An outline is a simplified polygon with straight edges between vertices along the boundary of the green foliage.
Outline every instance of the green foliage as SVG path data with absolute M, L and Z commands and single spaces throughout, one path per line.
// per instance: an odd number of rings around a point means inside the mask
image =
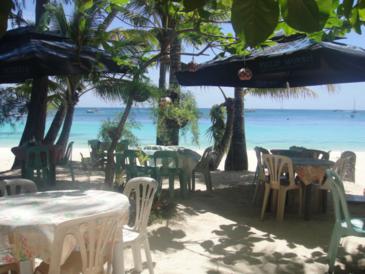
M 365 0 L 345 0 L 341 1 L 335 0 L 255 0 L 233 0 L 231 20 L 232 24 L 237 36 L 241 38 L 245 47 L 250 46 L 257 46 L 263 43 L 273 35 L 277 31 L 281 30 L 287 35 L 299 32 L 305 32 L 312 38 L 319 40 L 332 40 L 337 36 L 343 36 L 352 29 L 360 34 L 365 20 Z M 280 10 L 280 17 L 279 15 L 278 10 Z
M 0 37 L 6 32 L 7 28 L 8 19 L 12 8 L 14 7 L 12 0 L 3 0 L 1 1 L 0 2 Z
M 206 4 L 207 0 L 193 0 L 195 1 L 188 0 L 184 0 L 183 2 L 184 6 L 186 9 L 186 11 L 191 11 L 195 10 L 199 8 L 201 8 Z
M 323 25 L 320 24 L 320 13 L 319 8 L 315 0 L 280 0 L 281 8 L 281 13 L 284 19 L 288 25 L 300 31 L 309 32 L 309 33 L 319 31 L 322 29 Z
M 110 136 L 116 128 L 120 119 L 122 114 L 118 114 L 114 119 L 108 119 L 102 122 L 102 124 L 98 134 L 98 138 L 102 140 L 104 142 L 111 142 L 111 136 Z M 133 129 L 139 129 L 141 125 L 134 120 L 135 119 L 129 118 L 124 127 L 121 138 L 118 142 L 122 140 L 128 140 L 129 144 L 132 145 L 137 145 L 139 141 L 137 137 L 133 134 Z
M 190 92 L 180 93 L 180 101 L 176 102 L 167 103 L 162 106 L 156 102 L 154 106 L 153 111 L 155 121 L 158 121 L 157 117 L 160 117 L 159 123 L 165 123 L 174 127 L 176 126 L 180 128 L 183 136 L 185 136 L 190 131 L 193 137 L 192 143 L 199 144 L 199 131 L 198 122 L 200 114 L 197 108 L 195 98 Z
M 26 104 L 28 100 L 27 94 L 23 94 L 19 88 L 19 86 L 14 87 L 4 87 L 0 88 L 0 126 L 6 123 L 13 125 L 15 125 L 15 122 L 19 121 L 27 111 Z
M 232 7 L 232 18 L 231 18 L 233 27 L 236 33 L 242 40 L 246 46 L 254 46 L 266 40 L 273 32 L 278 22 L 279 16 L 279 7 L 277 1 L 273 0 L 234 0 Z
M 126 102 L 130 96 L 133 96 L 134 100 L 138 102 L 143 102 L 155 98 L 159 97 L 161 91 L 147 80 L 146 79 L 138 81 L 138 80 L 134 81 L 112 78 L 107 78 L 103 79 L 99 79 L 94 83 L 95 89 L 98 95 L 104 99 L 113 101 L 114 100 L 121 100 Z
M 226 126 L 226 109 L 224 106 L 220 105 L 213 105 L 209 113 L 212 125 L 209 127 L 206 133 L 209 137 L 210 141 L 214 141 L 214 148 L 216 148 L 222 141 L 224 134 Z

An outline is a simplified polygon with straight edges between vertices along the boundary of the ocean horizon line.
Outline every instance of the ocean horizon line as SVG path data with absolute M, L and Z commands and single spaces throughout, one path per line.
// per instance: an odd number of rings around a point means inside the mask
M 270 110 L 268 111 L 274 110 L 293 111 L 335 111 L 333 112 L 340 111 L 355 111 L 352 109 L 334 109 L 336 108 L 330 109 L 320 109 L 312 108 L 314 109 L 306 108 L 263 108 L 257 107 L 259 108 L 252 107 L 248 107 L 250 108 L 245 108 L 245 110 Z M 77 109 L 123 109 L 124 107 L 109 107 L 89 106 L 76 106 Z M 137 107 L 135 106 L 131 109 L 152 109 L 152 107 Z M 212 109 L 209 107 L 198 107 L 198 109 L 203 109 L 207 110 L 208 109 Z M 360 112 L 365 111 L 365 109 L 356 109 L 356 112 Z

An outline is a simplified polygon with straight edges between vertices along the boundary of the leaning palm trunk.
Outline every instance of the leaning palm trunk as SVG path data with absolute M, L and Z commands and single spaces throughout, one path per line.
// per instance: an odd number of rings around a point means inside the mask
M 242 88 L 235 88 L 234 111 L 235 113 L 234 117 L 232 137 L 228 154 L 225 163 L 225 171 L 239 171 L 248 169 L 248 164 L 246 144 L 244 126 L 244 106 L 243 93 Z
M 70 103 L 69 105 L 68 103 L 66 114 L 63 125 L 61 133 L 57 141 L 56 145 L 62 147 L 62 155 L 65 152 L 69 138 L 70 133 L 73 121 L 73 117 L 75 108 L 75 104 L 74 103 Z
M 76 91 L 77 87 L 80 83 L 80 78 L 76 76 L 77 77 L 68 77 L 66 81 L 68 86 L 67 91 L 66 97 L 67 105 L 66 115 L 64 121 L 61 133 L 56 144 L 58 146 L 62 147 L 62 152 L 64 153 L 66 149 L 73 121 L 73 117 L 75 108 L 76 103 L 77 105 L 78 97 Z
M 224 155 L 228 149 L 229 148 L 232 136 L 234 119 L 235 119 L 234 104 L 234 100 L 231 98 L 226 98 L 226 100 L 224 104 L 223 104 L 226 108 L 227 117 L 226 122 L 225 130 L 221 140 L 215 145 L 214 150 L 216 154 L 216 160 L 215 158 L 213 169 L 217 169 Z
M 32 140 L 35 140 L 42 143 L 45 129 L 47 106 L 47 93 L 48 87 L 47 83 L 48 81 L 47 77 L 41 77 L 39 78 L 34 78 L 32 84 L 32 89 L 30 101 L 28 105 L 28 113 L 24 130 L 20 141 L 19 146 L 21 146 L 27 143 Z M 19 167 L 22 162 L 16 157 L 13 164 L 12 169 Z
M 122 116 L 113 135 L 111 137 L 111 143 L 108 149 L 107 154 L 107 161 L 105 169 L 105 183 L 110 186 L 112 186 L 114 179 L 115 170 L 114 153 L 115 150 L 119 140 L 121 138 L 123 130 L 133 104 L 133 94 L 129 96 L 127 103 Z
M 66 112 L 66 108 L 64 103 L 62 103 L 58 108 L 58 109 L 54 117 L 50 127 L 48 131 L 44 140 L 44 143 L 49 144 L 53 144 L 55 141 L 58 135 L 60 129 L 64 120 Z

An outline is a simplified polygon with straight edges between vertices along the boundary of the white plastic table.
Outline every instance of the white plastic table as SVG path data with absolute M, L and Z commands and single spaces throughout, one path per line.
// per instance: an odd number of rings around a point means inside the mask
M 17 260 L 24 261 L 28 261 L 36 257 L 49 262 L 51 255 L 51 249 L 54 238 L 55 228 L 62 222 L 99 214 L 119 210 L 124 211 L 124 224 L 128 222 L 129 204 L 128 198 L 122 194 L 108 191 L 92 190 L 80 191 L 82 190 L 69 190 L 65 191 L 60 191 L 40 192 L 32 194 L 9 196 L 5 198 L 0 198 L 0 240 L 0 249 L 4 250 L 8 249 L 9 253 L 3 252 L 0 256 L 0 262 L 7 262 L 11 261 L 11 253 Z M 62 260 L 65 260 L 75 247 L 76 243 L 73 239 L 66 239 L 63 247 Z M 11 237 L 12 247 L 10 252 L 9 237 Z M 27 273 L 29 269 L 20 273 Z

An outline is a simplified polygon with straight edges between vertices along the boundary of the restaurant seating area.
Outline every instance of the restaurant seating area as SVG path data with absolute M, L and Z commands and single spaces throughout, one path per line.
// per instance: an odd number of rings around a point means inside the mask
M 298 273 L 307 272 L 309 267 L 319 273 L 325 273 L 327 268 L 341 274 L 344 263 L 346 271 L 364 269 L 361 257 L 345 261 L 339 243 L 341 238 L 348 235 L 363 236 L 363 222 L 359 219 L 350 219 L 351 204 L 347 207 L 343 184 L 354 184 L 349 181 L 342 182 L 344 174 L 348 175 L 355 170 L 352 153 L 342 153 L 338 160 L 331 161 L 329 152 L 301 148 L 279 149 L 268 149 L 256 147 L 257 164 L 255 172 L 233 173 L 233 181 L 240 183 L 221 187 L 219 173 L 209 170 L 212 149 L 208 148 L 200 159 L 194 158 L 195 167 L 187 169 L 181 148 L 154 146 L 135 148 L 127 145 L 115 152 L 117 180 L 123 180 L 123 194 L 100 190 L 86 190 L 95 188 L 94 173 L 102 172 L 105 149 L 90 142 L 90 172 L 88 182 L 81 183 L 90 186 L 83 190 L 67 190 L 68 184 L 64 184 L 65 189 L 51 192 L 36 192 L 40 189 L 54 188 L 41 177 L 34 176 L 35 182 L 28 179 L 7 179 L 0 181 L 0 194 L 5 197 L 1 202 L 0 226 L 6 227 L 7 220 L 4 216 L 12 215 L 11 224 L 7 229 L 12 236 L 0 270 L 4 272 L 12 270 L 21 273 L 51 273 L 93 273 L 98 270 L 107 273 L 122 273 L 132 270 L 143 273 L 169 273 L 166 256 L 193 258 L 198 253 L 197 263 L 190 266 L 178 264 L 182 274 L 193 270 L 202 271 L 205 264 L 212 271 L 216 268 L 223 269 L 220 273 L 241 273 L 241 269 L 247 269 L 247 273 L 254 271 L 258 273 Z M 60 166 L 55 164 L 55 173 L 62 171 L 72 184 L 78 184 L 78 176 L 85 166 L 71 161 L 72 141 Z M 172 200 L 177 206 L 173 214 L 149 225 L 151 215 L 157 214 L 153 204 Z M 31 149 L 24 161 L 37 159 L 41 164 L 48 163 L 45 151 Z M 54 241 L 42 242 L 43 235 L 53 235 Z M 18 254 L 23 254 L 22 264 L 18 263 Z M 25 209 L 29 204 L 33 206 L 30 214 Z M 43 216 L 36 221 L 28 215 Z M 360 249 L 354 254 L 363 254 L 365 250 Z M 336 259 L 340 259 L 340 265 L 334 266 Z M 314 238 L 310 230 L 318 233 Z M 301 233 L 293 235 L 293 229 Z M 188 182 L 188 171 L 192 182 Z M 305 252 L 312 252 L 308 258 Z M 254 254 L 261 254 L 256 260 Z

